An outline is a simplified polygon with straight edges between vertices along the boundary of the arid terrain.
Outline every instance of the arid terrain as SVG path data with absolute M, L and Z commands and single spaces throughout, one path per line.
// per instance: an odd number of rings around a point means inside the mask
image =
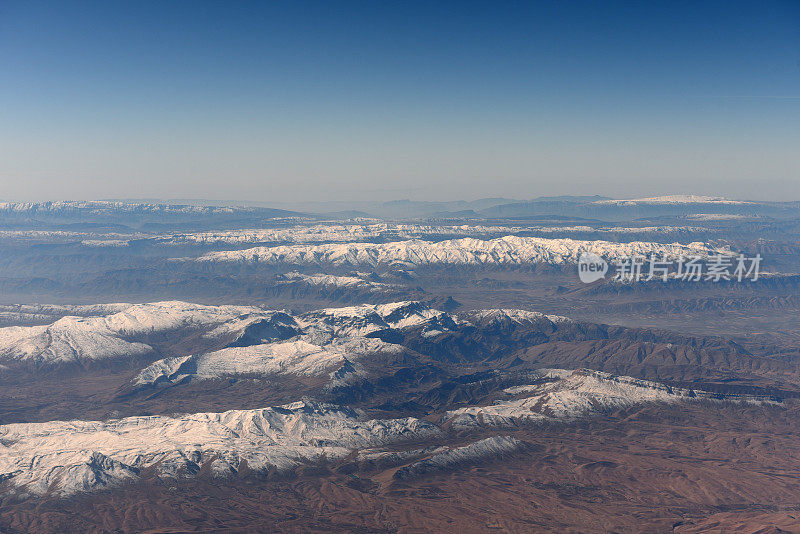
M 629 202 L 574 200 L 574 210 L 597 219 L 549 218 L 539 212 L 570 207 L 535 204 L 488 207 L 479 217 L 400 220 L 333 219 L 288 212 L 106 204 L 8 205 L 0 211 L 2 254 L 0 275 L 0 532 L 800 532 L 800 330 L 798 326 L 800 270 L 796 203 L 738 205 L 714 199 Z M 697 255 L 707 267 L 716 255 L 762 254 L 758 280 L 615 280 L 611 275 L 587 284 L 577 274 L 583 252 L 594 252 L 612 264 L 629 255 Z

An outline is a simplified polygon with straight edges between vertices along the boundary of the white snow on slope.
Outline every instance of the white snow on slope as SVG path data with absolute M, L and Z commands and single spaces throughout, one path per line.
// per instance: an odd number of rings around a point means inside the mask
M 508 436 L 493 436 L 459 447 L 451 449 L 439 450 L 426 459 L 420 460 L 402 468 L 395 472 L 393 478 L 404 480 L 432 473 L 449 470 L 458 466 L 493 459 L 497 459 L 525 448 L 524 442 Z
M 385 243 L 363 243 L 258 247 L 236 251 L 210 252 L 199 257 L 194 261 L 275 264 L 294 264 L 373 265 L 399 263 L 418 265 L 426 264 L 507 265 L 545 263 L 559 265 L 576 263 L 582 252 L 593 252 L 610 260 L 633 256 L 653 254 L 670 257 L 714 254 L 716 250 L 700 241 L 686 245 L 640 242 L 618 243 L 603 241 L 583 241 L 568 239 L 551 239 L 528 237 L 507 236 L 490 240 L 467 238 L 434 242 L 414 240 Z
M 140 339 L 148 335 L 169 333 L 190 334 L 197 330 L 204 330 L 208 339 L 233 335 L 255 321 L 267 317 L 271 314 L 259 308 L 240 306 L 207 306 L 177 301 L 131 305 L 111 315 L 86 317 L 65 316 L 49 325 L 40 326 L 0 328 L 0 359 L 9 359 L 54 362 L 63 362 L 104 359 L 143 354 L 152 351 L 151 347 Z M 112 310 L 118 305 L 110 305 Z
M 289 374 L 300 376 L 330 376 L 348 361 L 355 363 L 364 355 L 402 350 L 398 346 L 365 336 L 381 330 L 411 327 L 442 318 L 449 319 L 449 315 L 413 300 L 380 305 L 366 305 L 324 309 L 303 314 L 295 318 L 301 333 L 287 340 L 255 344 L 243 347 L 229 347 L 207 353 L 163 359 L 155 362 L 143 370 L 133 381 L 134 385 L 176 383 L 188 378 L 197 379 L 209 379 L 233 376 Z
M 125 247 L 134 242 L 159 246 L 190 246 L 259 245 L 348 243 L 421 239 L 434 241 L 470 237 L 485 239 L 507 235 L 534 234 L 564 237 L 579 234 L 606 234 L 615 236 L 651 234 L 681 236 L 699 232 L 707 233 L 712 230 L 698 226 L 594 227 L 586 225 L 558 226 L 530 225 L 526 226 L 445 225 L 395 224 L 389 223 L 363 224 L 335 224 L 299 225 L 282 228 L 265 228 L 170 234 L 54 231 L 46 230 L 0 230 L 0 240 L 21 243 L 77 243 L 89 247 Z
M 659 383 L 596 371 L 581 369 L 573 371 L 551 369 L 542 371 L 542 378 L 552 379 L 541 384 L 518 386 L 507 389 L 506 393 L 513 396 L 524 395 L 519 399 L 500 400 L 490 406 L 472 406 L 447 412 L 446 418 L 452 418 L 453 426 L 465 428 L 484 425 L 489 426 L 512 426 L 518 421 L 538 422 L 574 420 L 594 413 L 648 403 L 673 403 L 714 397 L 706 392 L 668 387 Z M 751 402 L 769 402 L 761 398 L 728 396 L 727 399 Z
M 303 463 L 343 457 L 358 449 L 395 444 L 406 440 L 435 437 L 441 431 L 432 424 L 412 418 L 381 420 L 364 420 L 361 412 L 339 407 L 298 402 L 279 407 L 251 410 L 235 410 L 219 413 L 201 413 L 174 417 L 160 416 L 133 417 L 108 421 L 79 421 L 15 424 L 0 426 L 0 479 L 22 494 L 42 495 L 48 492 L 63 496 L 117 484 L 127 479 L 136 479 L 142 468 L 154 468 L 163 476 L 191 475 L 208 463 L 214 475 L 221 476 L 236 473 L 243 461 L 252 470 L 276 469 L 285 471 Z
M 320 344 L 328 343 L 337 338 L 356 338 L 363 337 L 374 332 L 391 328 L 398 329 L 419 325 L 443 317 L 447 317 L 446 313 L 431 308 L 419 302 L 413 301 L 405 301 L 378 305 L 365 305 L 336 308 L 328 308 L 310 312 L 302 315 L 298 320 L 313 341 Z
M 143 468 L 152 468 L 164 477 L 191 476 L 207 466 L 213 476 L 226 476 L 236 473 L 244 461 L 253 470 L 287 470 L 305 462 L 345 458 L 355 452 L 360 461 L 402 462 L 416 457 L 421 459 L 398 471 L 397 478 L 408 478 L 478 460 L 497 458 L 524 448 L 524 443 L 500 435 L 453 449 L 432 445 L 403 452 L 398 446 L 409 440 L 433 440 L 446 436 L 436 425 L 416 419 L 366 420 L 362 411 L 304 401 L 271 408 L 173 416 L 143 416 L 107 421 L 56 421 L 44 423 L 20 423 L 0 426 L 0 484 L 22 494 L 67 496 L 78 492 L 95 490 L 138 478 Z M 676 389 L 657 383 L 593 371 L 539 370 L 540 383 L 506 389 L 509 398 L 490 406 L 472 406 L 447 412 L 443 418 L 459 431 L 481 426 L 510 427 L 521 421 L 567 422 L 610 409 L 650 403 L 676 403 L 716 397 L 704 392 Z M 759 403 L 770 402 L 756 397 L 730 396 L 732 400 Z
M 231 230 L 210 232 L 180 233 L 155 237 L 153 241 L 160 245 L 194 245 L 297 244 L 345 243 L 423 239 L 429 240 L 451 239 L 467 237 L 493 237 L 519 234 L 523 232 L 566 235 L 578 233 L 639 234 L 646 233 L 669 234 L 681 234 L 707 230 L 699 227 L 662 226 L 636 227 L 548 226 L 535 225 L 525 226 L 447 225 L 396 224 L 389 223 L 370 224 L 335 224 L 301 225 L 283 228 Z
M 160 331 L 169 331 L 187 327 L 198 328 L 207 328 L 211 326 L 228 325 L 231 330 L 240 328 L 242 321 L 248 322 L 256 318 L 266 317 L 269 313 L 260 308 L 245 306 L 209 306 L 179 301 L 155 302 L 157 303 L 138 304 L 118 313 L 99 319 L 112 330 L 127 335 L 145 334 Z M 230 321 L 234 321 L 236 325 L 230 325 Z
M 387 240 L 410 239 L 427 237 L 479 235 L 496 235 L 524 229 L 517 227 L 473 225 L 446 225 L 438 226 L 432 225 L 376 223 L 374 224 L 335 224 L 301 225 L 285 228 L 250 229 L 209 232 L 183 233 L 160 237 L 156 241 L 160 244 L 235 244 L 258 243 L 284 243 L 288 242 L 301 244 L 316 243 L 341 243 L 369 241 L 379 239 Z
M 568 318 L 563 316 L 543 314 L 539 312 L 519 309 L 486 309 L 469 312 L 465 315 L 470 318 L 489 322 L 496 322 L 506 320 L 519 324 L 531 324 L 538 323 L 544 319 L 553 323 L 558 323 L 572 321 Z
M 323 224 L 308 226 L 296 226 L 284 228 L 250 229 L 209 232 L 181 233 L 157 238 L 157 243 L 170 245 L 181 244 L 231 244 L 254 243 L 279 243 L 283 242 L 306 243 L 333 242 L 349 242 L 360 241 L 377 238 L 388 229 L 388 225 L 383 224 L 363 225 L 346 225 Z
M 48 326 L 16 327 L 7 327 L 0 329 L 0 358 L 52 362 L 64 362 L 103 359 L 146 354 L 154 350 L 148 344 L 134 342 L 129 342 L 119 338 L 115 332 L 100 324 L 93 318 L 65 317 Z
M 162 359 L 151 364 L 142 370 L 132 381 L 132 386 L 143 386 L 167 384 L 176 384 L 188 379 L 197 380 L 236 377 L 248 378 L 281 375 L 328 377 L 327 387 L 344 385 L 351 376 L 360 376 L 362 370 L 357 362 L 366 355 L 381 353 L 402 353 L 402 347 L 371 338 L 355 338 L 337 339 L 324 346 L 319 346 L 303 340 L 301 335 L 301 339 L 284 342 L 259 344 L 245 347 L 229 347 L 210 353 Z
M 81 241 L 81 244 L 85 246 L 96 247 L 100 248 L 105 247 L 112 248 L 127 247 L 130 243 L 130 239 L 86 239 Z
M 593 202 L 595 204 L 613 204 L 617 205 L 640 204 L 703 204 L 707 203 L 722 204 L 747 204 L 748 202 L 724 199 L 724 197 L 693 195 L 668 195 L 664 196 L 619 200 L 601 200 Z
M 295 371 L 299 374 L 316 373 L 322 363 L 340 361 L 338 355 L 344 349 L 357 353 L 378 348 L 379 340 L 364 340 L 365 335 L 390 328 L 399 329 L 450 316 L 414 301 L 377 305 L 369 305 L 324 309 L 293 317 L 281 312 L 246 306 L 207 306 L 177 301 L 153 303 L 130 305 L 117 304 L 91 308 L 75 307 L 83 313 L 111 313 L 88 317 L 66 316 L 42 326 L 16 326 L 0 328 L 0 360 L 17 360 L 41 363 L 77 362 L 134 356 L 154 352 L 151 343 L 162 343 L 162 349 L 190 340 L 197 354 L 215 352 L 230 344 L 235 345 L 212 357 L 206 355 L 202 361 L 207 363 L 229 357 L 233 360 L 230 371 L 238 374 L 237 367 L 249 361 L 255 366 L 261 366 L 266 373 Z M 27 317 L 46 318 L 46 313 L 31 315 L 35 311 L 63 313 L 65 308 L 34 307 L 21 312 Z M 280 340 L 299 343 L 248 349 L 235 347 L 243 334 L 247 338 L 237 345 L 259 345 Z M 175 359 L 186 356 L 187 352 L 178 352 L 164 369 L 181 364 Z M 339 348 L 312 348 L 337 343 Z M 182 346 L 180 351 L 186 351 L 188 346 Z
M 200 378 L 216 378 L 232 376 L 252 375 L 289 374 L 305 376 L 324 376 L 341 367 L 345 360 L 344 354 L 335 350 L 325 348 L 303 341 L 269 343 L 243 347 L 230 347 L 204 354 L 160 360 L 145 368 L 134 380 L 134 385 L 153 384 L 166 381 L 177 382 L 187 377 Z
M 671 226 L 655 226 L 633 227 L 625 227 L 616 226 L 612 227 L 603 227 L 591 230 L 601 233 L 616 234 L 684 234 L 702 232 L 709 233 L 711 229 L 697 226 L 683 226 L 679 227 Z
M 358 277 L 352 276 L 341 276 L 322 274 L 306 275 L 296 272 L 292 272 L 283 276 L 284 279 L 279 282 L 285 284 L 298 282 L 312 286 L 335 288 L 343 288 L 355 290 L 360 289 L 379 292 L 379 291 L 393 289 L 399 289 L 403 287 L 399 285 L 368 281 Z
M 72 316 L 81 317 L 107 315 L 121 311 L 130 307 L 130 303 L 112 303 L 110 304 L 86 305 L 42 305 L 38 304 L 24 305 L 0 305 L 0 325 L 7 326 L 25 326 L 50 324 L 65 316 Z

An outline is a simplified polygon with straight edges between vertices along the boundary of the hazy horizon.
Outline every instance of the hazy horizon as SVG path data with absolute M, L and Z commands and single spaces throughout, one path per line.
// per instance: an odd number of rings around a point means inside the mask
M 661 194 L 650 194 L 618 196 L 590 192 L 586 194 L 559 194 L 516 197 L 501 195 L 471 197 L 433 198 L 403 197 L 378 197 L 370 199 L 329 199 L 299 198 L 295 200 L 250 200 L 237 198 L 147 197 L 89 197 L 85 198 L 69 197 L 59 198 L 48 196 L 25 198 L 14 198 L 0 197 L 0 202 L 16 203 L 69 202 L 80 202 L 85 201 L 166 204 L 174 204 L 220 206 L 226 205 L 270 207 L 289 209 L 293 206 L 334 205 L 343 206 L 337 209 L 346 209 L 347 205 L 356 208 L 360 205 L 369 206 L 401 202 L 424 203 L 447 203 L 451 204 L 462 203 L 473 203 L 485 200 L 499 199 L 510 202 L 524 202 L 565 197 L 598 197 L 617 200 L 627 200 L 671 196 L 701 196 L 741 201 L 772 202 L 800 202 L 800 195 L 789 198 L 771 198 L 767 195 L 759 197 L 737 197 L 721 194 L 706 195 L 693 192 L 669 192 Z
M 502 196 L 522 199 L 589 192 L 619 198 L 691 194 L 762 200 L 800 199 L 800 4 L 779 1 L 764 3 L 705 2 L 699 5 L 599 4 L 590 2 L 507 5 L 484 3 L 300 3 L 232 6 L 206 2 L 112 4 L 97 2 L 4 2 L 0 7 L 0 61 L 4 74 L 0 89 L 0 197 L 12 200 L 76 199 L 133 197 L 243 199 L 253 202 L 432 200 Z

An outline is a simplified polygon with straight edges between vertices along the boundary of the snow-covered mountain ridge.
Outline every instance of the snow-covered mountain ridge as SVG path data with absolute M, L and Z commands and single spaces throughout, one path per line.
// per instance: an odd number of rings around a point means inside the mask
M 59 421 L 0 426 L 0 481 L 22 494 L 42 495 L 48 492 L 64 496 L 114 485 L 138 477 L 142 469 L 154 468 L 163 476 L 191 476 L 207 464 L 215 477 L 235 474 L 244 461 L 251 470 L 262 471 L 269 469 L 287 470 L 303 463 L 342 458 L 356 449 L 401 443 L 406 440 L 436 437 L 441 431 L 432 424 L 412 418 L 379 420 L 366 420 L 360 411 L 334 406 L 297 402 L 279 407 L 177 416 L 145 416 L 106 421 Z
M 610 204 L 621 205 L 644 204 L 730 204 L 748 204 L 749 202 L 734 200 L 730 200 L 723 197 L 713 196 L 691 195 L 667 195 L 663 196 L 632 199 L 615 199 L 594 201 L 593 204 Z
M 284 228 L 249 229 L 210 232 L 178 233 L 151 238 L 159 245 L 214 244 L 280 243 L 307 244 L 364 242 L 377 240 L 390 241 L 421 239 L 425 238 L 436 240 L 447 238 L 476 237 L 512 235 L 523 233 L 568 234 L 593 232 L 611 234 L 640 234 L 644 233 L 665 234 L 676 234 L 705 231 L 703 227 L 663 226 L 631 227 L 551 226 L 532 225 L 528 226 L 448 225 L 399 224 L 390 223 L 377 223 L 373 224 L 335 224 L 301 225 Z
M 20 423 L 0 426 L 0 488 L 22 495 L 45 495 L 66 496 L 85 491 L 92 491 L 139 479 L 143 469 L 155 470 L 160 477 L 194 476 L 202 470 L 216 477 L 235 476 L 245 462 L 250 471 L 290 470 L 304 463 L 334 462 L 354 454 L 363 461 L 412 462 L 396 472 L 395 478 L 406 479 L 476 461 L 498 458 L 526 449 L 524 442 L 505 436 L 495 436 L 454 448 L 434 446 L 450 436 L 445 428 L 414 418 L 370 419 L 361 411 L 340 406 L 302 401 L 270 408 L 169 416 L 141 416 L 103 421 L 54 421 L 43 423 Z M 487 427 L 510 427 L 522 422 L 566 423 L 611 409 L 650 404 L 673 404 L 713 398 L 724 401 L 726 397 L 668 387 L 658 383 L 584 370 L 539 370 L 539 383 L 506 389 L 509 398 L 488 406 L 471 406 L 447 412 L 440 418 L 458 431 Z M 765 403 L 769 401 L 754 397 L 732 397 L 736 401 Z M 405 453 L 400 447 L 410 441 L 410 448 Z M 421 450 L 419 442 L 435 444 Z
M 307 275 L 296 272 L 291 272 L 282 276 L 277 284 L 290 284 L 299 282 L 311 286 L 315 286 L 336 288 L 361 289 L 378 292 L 382 290 L 402 289 L 402 285 L 371 281 L 355 276 L 341 276 L 325 274 L 320 273 L 311 275 Z
M 451 411 L 444 418 L 449 419 L 456 428 L 470 428 L 479 426 L 500 427 L 514 426 L 519 422 L 569 421 L 610 410 L 650 403 L 672 403 L 696 401 L 702 399 L 728 400 L 753 403 L 774 403 L 770 398 L 759 396 L 714 395 L 703 391 L 670 387 L 660 383 L 585 369 L 573 370 L 548 369 L 540 371 L 543 381 L 536 384 L 517 386 L 506 389 L 505 393 L 511 398 L 498 400 L 495 404 L 484 406 L 472 406 Z
M 209 345 L 213 345 L 215 339 L 223 340 L 234 335 L 256 321 L 269 319 L 275 314 L 256 307 L 240 306 L 207 306 L 177 301 L 167 301 L 154 303 L 131 305 L 114 304 L 96 307 L 78 307 L 77 311 L 94 314 L 109 311 L 115 312 L 107 315 L 77 316 L 65 316 L 48 325 L 0 328 L 0 359 L 25 360 L 36 362 L 76 362 L 145 354 L 154 350 L 146 341 L 151 337 L 172 333 L 176 336 L 189 336 L 201 330 Z
M 367 305 L 316 310 L 291 319 L 297 326 L 296 335 L 288 336 L 284 340 L 255 342 L 244 346 L 230 346 L 214 352 L 158 360 L 141 371 L 133 381 L 134 386 L 173 384 L 188 379 L 207 379 L 240 376 L 289 374 L 299 376 L 327 376 L 333 378 L 335 373 L 347 364 L 357 363 L 360 358 L 367 354 L 397 352 L 401 347 L 368 336 L 376 332 L 392 329 L 398 330 L 440 320 L 455 321 L 449 315 L 418 302 L 399 302 L 382 305 Z
M 554 265 L 575 264 L 583 252 L 593 252 L 609 260 L 613 260 L 636 255 L 652 255 L 672 257 L 695 255 L 705 256 L 719 252 L 715 248 L 702 242 L 668 244 L 641 242 L 618 243 L 605 241 L 583 241 L 568 239 L 550 239 L 530 237 L 508 236 L 490 240 L 467 238 L 434 242 L 413 240 L 385 243 L 363 243 L 258 247 L 243 250 L 211 252 L 194 259 L 200 262 L 212 262 L 310 265 L 381 265 L 398 263 L 414 265 L 437 264 L 472 265 L 518 265 L 544 263 Z
M 191 362 L 219 368 L 219 358 L 241 363 L 245 360 L 263 363 L 272 361 L 282 369 L 290 362 L 296 362 L 295 371 L 304 374 L 312 369 L 296 358 L 320 358 L 338 361 L 337 349 L 321 350 L 322 346 L 336 344 L 358 353 L 358 346 L 373 348 L 380 341 L 364 337 L 381 330 L 406 328 L 437 320 L 456 321 L 447 314 L 415 301 L 321 309 L 294 317 L 284 312 L 248 306 L 208 306 L 176 301 L 166 301 L 146 304 L 116 304 L 74 307 L 74 311 L 88 316 L 66 315 L 47 325 L 33 326 L 13 326 L 0 328 L 0 360 L 51 363 L 81 362 L 147 354 L 154 351 L 153 343 L 170 346 L 189 339 L 194 346 L 207 349 L 196 354 L 219 352 Z M 40 311 L 42 317 L 72 311 L 70 307 L 60 306 L 51 308 L 45 307 L 18 308 L 24 314 Z
M 165 382 L 176 383 L 188 378 L 204 379 L 230 376 L 267 375 L 287 373 L 304 376 L 322 376 L 339 369 L 347 361 L 344 354 L 332 348 L 322 347 L 303 341 L 271 343 L 241 347 L 230 347 L 209 353 L 164 359 L 156 362 L 145 368 L 133 381 L 135 385 L 151 384 L 155 385 Z

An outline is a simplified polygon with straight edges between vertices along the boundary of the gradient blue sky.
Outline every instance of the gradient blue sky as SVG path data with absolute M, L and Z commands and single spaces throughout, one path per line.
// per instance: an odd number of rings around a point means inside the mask
M 244 2 L 21 2 L 0 0 L 0 199 L 144 197 L 273 200 L 471 199 L 488 196 L 524 198 L 557 194 L 603 194 L 622 198 L 677 193 L 717 194 L 737 198 L 800 199 L 800 2 L 643 2 L 292 2 L 268 4 Z

